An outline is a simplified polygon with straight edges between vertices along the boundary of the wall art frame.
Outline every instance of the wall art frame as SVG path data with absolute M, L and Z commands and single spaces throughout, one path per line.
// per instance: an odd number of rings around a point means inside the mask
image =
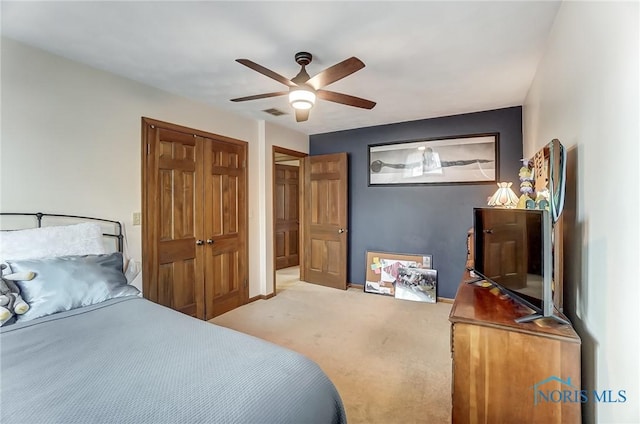
M 437 303 L 437 270 L 432 269 L 409 267 L 400 267 L 395 285 L 395 298 L 398 299 L 432 303 Z
M 429 138 L 368 145 L 368 186 L 419 185 L 486 184 L 499 182 L 499 132 Z
M 396 282 L 401 272 L 406 273 L 408 269 L 432 269 L 432 255 L 422 254 L 412 254 L 396 253 L 376 251 L 366 251 L 366 266 L 364 292 L 378 294 L 395 297 L 396 293 Z

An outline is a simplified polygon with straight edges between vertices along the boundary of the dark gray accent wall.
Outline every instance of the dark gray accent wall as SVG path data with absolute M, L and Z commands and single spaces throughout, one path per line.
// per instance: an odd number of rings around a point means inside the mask
M 473 223 L 472 211 L 474 207 L 486 206 L 487 197 L 494 193 L 497 187 L 494 183 L 426 186 L 368 186 L 368 145 L 416 139 L 499 132 L 499 181 L 513 181 L 514 192 L 519 195 L 518 175 L 523 151 L 522 128 L 522 106 L 459 115 L 369 127 L 310 136 L 310 154 L 314 155 L 347 152 L 349 157 L 349 248 L 348 277 L 350 283 L 365 284 L 365 256 L 367 250 L 433 255 L 433 268 L 438 270 L 438 297 L 454 298 L 464 270 L 466 258 L 466 233 Z

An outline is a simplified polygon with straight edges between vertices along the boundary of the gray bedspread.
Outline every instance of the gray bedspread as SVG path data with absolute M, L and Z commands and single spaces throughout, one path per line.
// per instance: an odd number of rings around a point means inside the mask
M 191 318 L 138 297 L 125 297 L 27 322 L 3 327 L 0 338 L 1 382 L 0 422 L 5 423 L 253 423 L 258 424 L 283 423 L 346 423 L 342 402 L 333 384 L 315 363 L 299 354 L 251 336 Z

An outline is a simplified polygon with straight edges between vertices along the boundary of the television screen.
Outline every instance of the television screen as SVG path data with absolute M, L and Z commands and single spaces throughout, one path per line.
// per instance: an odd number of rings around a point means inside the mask
M 474 270 L 482 277 L 504 289 L 536 312 L 538 317 L 553 315 L 554 311 L 552 288 L 552 250 L 550 217 L 546 210 L 491 208 L 474 208 Z

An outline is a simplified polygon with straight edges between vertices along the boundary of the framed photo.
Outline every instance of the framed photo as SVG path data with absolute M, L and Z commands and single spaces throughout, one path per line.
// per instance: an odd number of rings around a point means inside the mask
M 463 184 L 494 183 L 498 181 L 499 133 L 471 135 L 415 140 L 373 145 L 368 145 L 369 186 L 431 184 Z
M 437 271 L 432 269 L 427 269 L 408 267 L 401 267 L 398 271 L 395 287 L 395 298 L 399 299 L 417 301 L 421 302 L 436 303 L 437 297 L 436 293 L 437 283 Z
M 364 292 L 379 294 L 396 297 L 396 283 L 401 269 L 424 269 L 431 268 L 432 264 L 432 255 L 427 255 L 407 254 L 383 252 L 367 251 L 366 256 L 366 275 Z

